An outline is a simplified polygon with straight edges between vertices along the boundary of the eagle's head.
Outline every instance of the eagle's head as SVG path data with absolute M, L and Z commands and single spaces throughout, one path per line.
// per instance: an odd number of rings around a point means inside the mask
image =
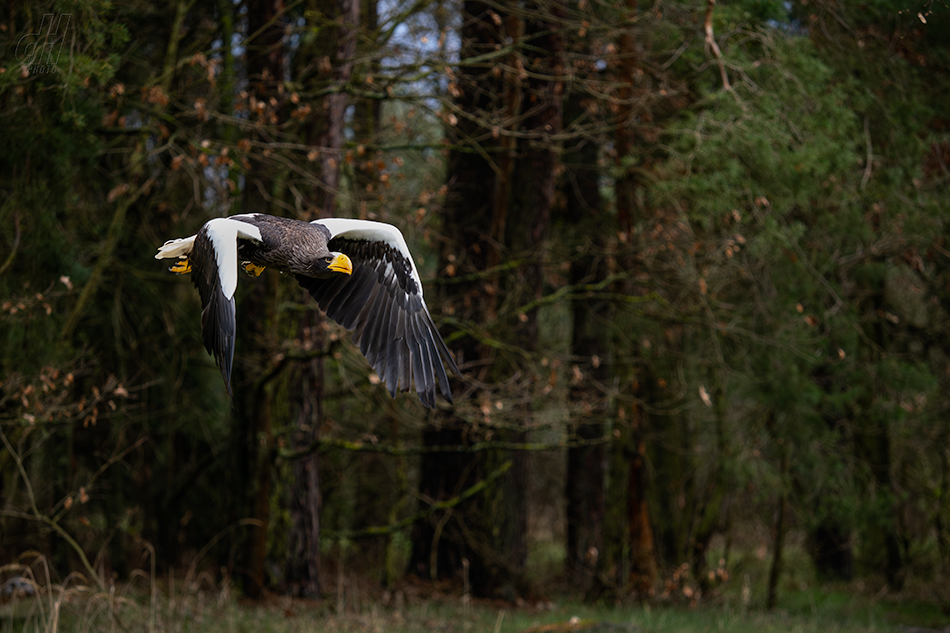
M 328 255 L 314 259 L 311 264 L 310 270 L 308 276 L 316 278 L 328 278 L 341 273 L 348 275 L 352 275 L 353 269 L 352 262 L 348 256 L 342 253 L 336 252 L 330 252 Z

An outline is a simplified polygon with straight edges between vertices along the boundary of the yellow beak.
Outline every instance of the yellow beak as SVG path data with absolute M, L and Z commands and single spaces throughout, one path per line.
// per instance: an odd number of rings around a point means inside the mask
M 335 257 L 327 267 L 330 271 L 345 273 L 351 276 L 353 268 L 351 260 L 346 255 L 341 253 Z

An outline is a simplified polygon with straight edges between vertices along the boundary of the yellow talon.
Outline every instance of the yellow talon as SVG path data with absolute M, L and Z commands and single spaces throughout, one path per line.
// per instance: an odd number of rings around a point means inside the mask
M 187 274 L 192 272 L 192 269 L 190 261 L 187 257 L 181 257 L 176 264 L 169 268 L 169 271 L 178 274 Z
M 244 262 L 243 267 L 246 273 L 253 276 L 258 277 L 265 269 L 265 267 L 257 265 L 251 262 Z

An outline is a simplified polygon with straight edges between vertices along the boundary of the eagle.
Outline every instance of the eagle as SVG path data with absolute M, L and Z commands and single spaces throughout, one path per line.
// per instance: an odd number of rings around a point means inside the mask
M 330 318 L 352 332 L 352 339 L 392 394 L 414 387 L 424 407 L 435 408 L 436 384 L 445 401 L 453 403 L 446 367 L 459 377 L 459 370 L 432 319 L 424 300 L 420 276 L 401 231 L 390 224 L 365 220 L 330 218 L 309 222 L 256 213 L 209 219 L 194 236 L 169 240 L 157 250 L 156 259 L 176 258 L 170 272 L 191 275 L 202 303 L 201 326 L 204 345 L 219 366 L 229 395 L 236 325 L 234 296 L 240 268 L 256 277 L 268 266 L 293 276 Z

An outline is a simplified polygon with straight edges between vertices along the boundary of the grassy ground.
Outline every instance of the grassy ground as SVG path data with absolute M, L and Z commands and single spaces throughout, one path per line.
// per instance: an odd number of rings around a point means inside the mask
M 870 595 L 852 585 L 791 591 L 782 598 L 780 608 L 768 613 L 726 593 L 696 605 L 663 603 L 648 605 L 593 606 L 570 602 L 547 601 L 529 606 L 486 601 L 467 602 L 460 596 L 432 591 L 436 597 L 422 598 L 418 591 L 381 594 L 350 603 L 335 600 L 305 601 L 274 597 L 259 604 L 235 600 L 226 587 L 180 587 L 169 600 L 167 589 L 133 597 L 85 590 L 78 587 L 41 594 L 39 599 L 25 598 L 0 604 L 0 633 L 19 631 L 69 631 L 240 632 L 254 633 L 303 631 L 393 633 L 428 631 L 453 632 L 534 633 L 579 631 L 608 632 L 737 632 L 764 633 L 890 631 L 942 631 L 950 622 L 950 617 L 936 603 L 904 596 Z
M 58 582 L 41 557 L 29 567 L 8 566 L 0 568 L 0 633 L 65 631 L 177 633 L 181 632 L 252 633 L 311 631 L 327 632 L 408 633 L 435 631 L 446 633 L 562 633 L 581 630 L 593 633 L 662 633 L 701 632 L 798 633 L 851 632 L 950 633 L 950 583 L 945 572 L 924 581 L 911 579 L 900 593 L 889 592 L 883 580 L 866 576 L 851 583 L 819 584 L 805 554 L 790 547 L 778 595 L 778 607 L 771 611 L 764 610 L 767 563 L 752 547 L 745 553 L 732 555 L 728 573 L 723 573 L 715 590 L 700 598 L 688 582 L 666 583 L 668 593 L 648 603 L 580 604 L 575 588 L 565 585 L 560 572 L 564 564 L 556 557 L 533 562 L 538 571 L 531 580 L 536 598 L 516 605 L 509 602 L 465 599 L 460 585 L 407 579 L 389 592 L 379 587 L 378 576 L 349 574 L 343 577 L 327 566 L 328 598 L 320 600 L 295 600 L 274 594 L 257 603 L 241 599 L 226 578 L 193 570 L 180 576 L 155 580 L 152 573 L 136 572 L 127 582 L 104 591 L 86 588 L 77 576 Z M 8 578 L 20 575 L 28 586 L 15 593 Z M 719 554 L 711 553 L 710 569 L 715 569 Z

